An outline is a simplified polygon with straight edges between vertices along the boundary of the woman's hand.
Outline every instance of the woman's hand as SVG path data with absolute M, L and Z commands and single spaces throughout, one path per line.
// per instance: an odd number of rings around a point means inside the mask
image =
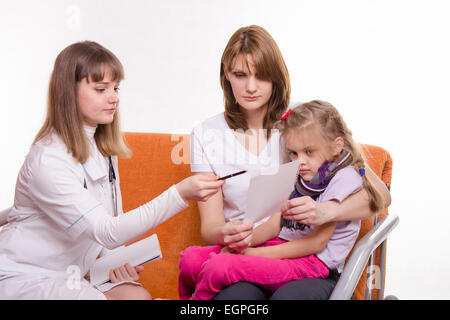
M 145 267 L 141 266 L 133 267 L 129 264 L 128 263 L 120 267 L 113 269 L 110 270 L 109 274 L 111 282 L 114 283 L 124 281 L 137 281 L 139 278 L 139 273 L 143 271 Z
M 253 231 L 253 222 L 249 222 L 243 223 L 242 221 L 234 220 L 236 221 L 231 221 L 224 224 L 220 231 L 220 235 L 222 239 L 222 243 L 232 251 L 242 251 L 249 247 L 251 244 L 252 235 Z
M 282 216 L 287 220 L 294 220 L 299 223 L 305 224 L 311 226 L 316 226 L 321 225 L 332 220 L 330 215 L 331 207 L 327 207 L 326 203 L 327 204 L 332 205 L 334 204 L 331 202 L 318 203 L 309 196 L 303 196 L 287 200 L 281 209 Z
M 193 175 L 183 180 L 175 185 L 180 195 L 185 201 L 187 200 L 206 201 L 212 196 L 218 192 L 220 188 L 225 182 L 224 180 L 218 180 L 218 176 L 197 175 Z

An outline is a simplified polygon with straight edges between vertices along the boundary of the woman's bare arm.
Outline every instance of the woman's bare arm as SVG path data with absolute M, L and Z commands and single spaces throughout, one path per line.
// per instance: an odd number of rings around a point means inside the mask
M 249 236 L 252 232 L 253 228 L 253 223 L 243 223 L 240 221 L 236 221 L 226 222 L 225 219 L 223 209 L 223 196 L 221 190 L 204 202 L 201 201 L 197 202 L 201 220 L 201 235 L 206 243 L 212 245 L 228 245 L 233 249 L 237 249 L 242 247 L 246 248 L 249 244 L 250 240 Z M 214 176 L 214 173 L 196 173 L 198 174 Z

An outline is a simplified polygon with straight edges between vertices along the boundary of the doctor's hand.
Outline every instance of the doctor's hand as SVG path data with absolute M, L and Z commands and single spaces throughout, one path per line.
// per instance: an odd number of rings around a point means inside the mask
M 224 224 L 220 231 L 221 241 L 228 249 L 227 250 L 240 252 L 248 248 L 251 244 L 252 237 L 253 233 L 253 222 L 249 222 L 243 223 L 242 221 L 234 220 Z
M 217 176 L 204 175 L 200 174 L 196 174 L 185 179 L 180 182 L 176 185 L 177 190 L 182 198 L 186 201 L 187 200 L 206 201 L 220 190 L 220 187 L 226 182 L 223 180 L 218 180 Z
M 314 200 L 308 196 L 303 196 L 287 200 L 281 209 L 281 213 L 283 217 L 287 220 L 293 220 L 299 223 L 305 224 L 311 226 L 318 226 L 330 221 L 330 218 L 326 211 L 322 205 L 324 203 L 319 203 Z
M 114 283 L 124 281 L 137 281 L 139 278 L 139 273 L 143 271 L 145 267 L 141 266 L 133 267 L 129 264 L 128 263 L 120 267 L 113 269 L 110 270 L 109 274 L 111 282 L 112 283 Z

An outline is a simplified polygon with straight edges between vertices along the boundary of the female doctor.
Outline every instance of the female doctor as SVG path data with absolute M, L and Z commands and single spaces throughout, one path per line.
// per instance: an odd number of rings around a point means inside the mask
M 116 156 L 129 156 L 130 152 L 125 145 L 119 130 L 118 97 L 119 82 L 124 78 L 123 68 L 117 57 L 111 52 L 97 43 L 85 41 L 70 45 L 59 54 L 55 62 L 49 85 L 47 116 L 19 173 L 16 185 L 14 205 L 8 217 L 8 224 L 0 231 L 0 299 L 150 299 L 150 294 L 136 282 L 143 267 L 132 267 L 128 264 L 110 271 L 110 283 L 95 287 L 88 281 L 90 269 L 98 256 L 110 253 L 114 249 L 135 239 L 188 206 L 186 200 L 196 200 L 205 201 L 217 192 L 224 182 L 213 178 L 198 175 L 189 177 L 174 185 L 153 200 L 123 215 Z

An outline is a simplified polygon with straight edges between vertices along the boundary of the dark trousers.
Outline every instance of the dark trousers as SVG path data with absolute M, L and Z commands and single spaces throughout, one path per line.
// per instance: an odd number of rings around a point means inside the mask
M 224 289 L 215 296 L 214 300 L 295 300 L 328 300 L 337 282 L 338 278 L 333 271 L 327 279 L 321 279 L 307 278 L 293 281 L 283 286 L 277 290 L 270 296 L 263 290 L 255 284 L 247 282 L 238 282 Z

